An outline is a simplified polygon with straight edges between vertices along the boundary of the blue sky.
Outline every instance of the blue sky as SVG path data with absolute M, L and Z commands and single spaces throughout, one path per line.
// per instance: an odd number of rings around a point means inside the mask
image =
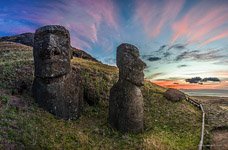
M 127 42 L 136 45 L 140 50 L 141 56 L 148 66 L 145 72 L 147 78 L 159 84 L 180 88 L 189 86 L 199 88 L 217 88 L 228 89 L 228 42 L 228 1 L 224 0 L 163 0 L 95 0 L 5 0 L 0 0 L 0 36 L 12 35 L 27 32 L 34 32 L 39 27 L 50 24 L 57 24 L 65 26 L 71 32 L 71 42 L 73 46 L 85 50 L 104 63 L 115 64 L 115 55 L 116 47 L 123 42 Z M 205 78 L 212 77 L 220 78 L 220 82 L 214 81 L 195 83 L 187 83 L 186 79 L 197 77 Z

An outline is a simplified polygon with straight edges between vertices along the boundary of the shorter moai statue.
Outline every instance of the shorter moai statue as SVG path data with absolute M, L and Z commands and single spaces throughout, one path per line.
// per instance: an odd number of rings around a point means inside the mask
M 45 26 L 38 29 L 36 31 L 34 39 L 34 46 L 33 51 L 35 67 L 35 78 L 33 82 L 33 95 L 36 101 L 41 107 L 60 118 L 67 119 L 77 119 L 80 115 L 83 106 L 83 89 L 81 86 L 81 80 L 79 74 L 72 70 L 70 62 L 71 56 L 70 39 L 70 35 L 68 31 L 63 26 L 55 25 L 48 25 L 50 26 Z
M 133 45 L 128 44 L 124 43 L 117 47 L 117 65 L 119 69 L 119 79 L 117 83 L 111 88 L 109 102 L 109 117 L 108 119 L 111 126 L 122 132 L 138 133 L 143 131 L 144 111 L 143 101 L 143 97 L 141 91 L 139 87 L 143 85 L 144 79 L 144 75 L 143 71 L 147 65 L 139 58 L 139 52 L 138 48 Z

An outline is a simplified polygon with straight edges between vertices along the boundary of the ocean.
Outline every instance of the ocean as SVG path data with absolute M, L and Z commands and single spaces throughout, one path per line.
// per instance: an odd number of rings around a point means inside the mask
M 198 90 L 180 90 L 183 92 L 191 96 L 209 96 L 224 97 L 228 97 L 228 90 L 224 90 L 210 89 L 203 89 Z

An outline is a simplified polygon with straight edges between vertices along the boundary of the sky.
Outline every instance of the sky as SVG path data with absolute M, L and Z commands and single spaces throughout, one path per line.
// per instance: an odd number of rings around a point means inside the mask
M 84 50 L 99 60 L 106 64 L 115 65 L 116 47 L 122 43 L 129 43 L 138 47 L 140 51 L 141 57 L 146 64 L 145 75 L 146 79 L 163 86 L 181 89 L 222 89 L 228 90 L 228 6 L 228 0 L 122 0 L 0 0 L 0 36 L 6 36 L 18 34 L 26 32 L 33 32 L 41 26 L 55 24 L 64 26 L 70 31 L 71 37 L 71 42 L 74 47 Z

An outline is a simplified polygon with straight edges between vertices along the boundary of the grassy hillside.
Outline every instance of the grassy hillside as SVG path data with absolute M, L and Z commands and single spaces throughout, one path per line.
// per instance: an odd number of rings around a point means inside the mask
M 33 67 L 32 52 L 30 47 L 14 44 L 0 43 L 0 148 L 52 149 L 128 149 L 159 149 L 163 150 L 172 149 L 196 149 L 200 138 L 201 114 L 196 108 L 184 101 L 177 103 L 173 103 L 166 100 L 163 96 L 165 89 L 154 84 L 146 82 L 142 90 L 144 98 L 145 112 L 145 132 L 141 134 L 122 134 L 112 129 L 107 123 L 108 107 L 108 101 L 109 89 L 118 78 L 118 69 L 114 67 L 109 66 L 96 62 L 75 58 L 72 61 L 74 70 L 79 72 L 84 79 L 84 86 L 87 86 L 87 90 L 96 90 L 92 93 L 101 101 L 97 105 L 93 106 L 85 105 L 84 111 L 80 119 L 73 121 L 65 121 L 57 118 L 37 106 L 32 97 L 30 91 L 33 78 Z M 17 106 L 11 104 L 15 99 L 24 103 L 24 106 Z M 21 86 L 26 87 L 27 91 L 18 92 Z

